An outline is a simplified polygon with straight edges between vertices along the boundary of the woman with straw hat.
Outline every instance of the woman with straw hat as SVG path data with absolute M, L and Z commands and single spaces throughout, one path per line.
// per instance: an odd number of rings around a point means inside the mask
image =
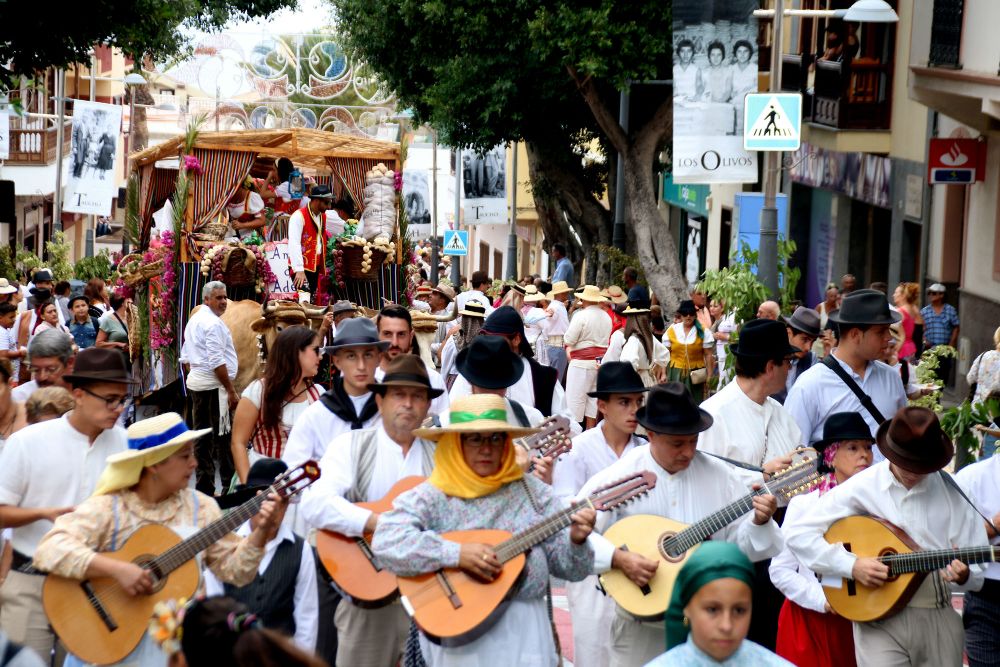
M 522 471 L 517 464 L 512 438 L 532 433 L 536 429 L 513 427 L 508 423 L 504 398 L 490 394 L 464 396 L 451 403 L 449 427 L 414 431 L 416 436 L 438 441 L 433 472 L 427 481 L 395 499 L 393 511 L 381 515 L 372 546 L 382 565 L 402 576 L 412 576 L 445 568 L 460 568 L 477 577 L 491 581 L 503 569 L 492 546 L 453 542 L 440 537 L 443 532 L 489 528 L 519 533 L 564 508 L 549 486 Z M 573 524 L 528 552 L 523 579 L 505 612 L 484 635 L 466 645 L 448 647 L 434 644 L 421 634 L 418 643 L 426 664 L 491 667 L 497 664 L 553 666 L 559 663 L 545 602 L 550 574 L 571 581 L 583 580 L 593 566 L 593 553 L 586 540 L 594 525 L 595 512 L 588 508 L 573 515 Z
M 133 563 L 115 560 L 100 553 L 119 549 L 138 528 L 151 524 L 169 527 L 182 537 L 187 537 L 221 517 L 221 512 L 214 499 L 187 487 L 197 465 L 193 443 L 210 430 L 189 431 L 180 415 L 171 412 L 137 422 L 128 428 L 128 450 L 109 457 L 94 494 L 69 513 L 60 516 L 39 544 L 34 555 L 34 564 L 39 570 L 74 579 L 113 577 L 128 595 L 141 595 L 153 592 L 153 581 L 148 571 Z M 230 533 L 203 551 L 204 564 L 221 580 L 244 586 L 254 579 L 277 514 L 278 501 L 272 499 L 263 503 L 259 515 L 262 520 L 248 537 L 242 539 Z M 164 657 L 149 640 L 144 640 L 124 663 L 147 665 L 164 664 Z
M 596 422 L 597 412 L 596 399 L 588 398 L 587 393 L 595 389 L 599 361 L 607 350 L 613 324 L 601 305 L 608 300 L 595 285 L 586 285 L 576 295 L 584 307 L 573 316 L 562 340 L 567 347 L 570 360 L 566 376 L 566 400 L 574 422 L 586 422 L 586 428 L 592 427 Z

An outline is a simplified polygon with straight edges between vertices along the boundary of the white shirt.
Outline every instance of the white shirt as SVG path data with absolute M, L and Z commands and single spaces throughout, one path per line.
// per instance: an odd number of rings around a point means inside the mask
M 361 536 L 371 511 L 355 505 L 343 497 L 354 485 L 355 464 L 351 444 L 352 433 L 344 433 L 332 442 L 320 462 L 320 467 L 323 473 L 319 480 L 303 492 L 300 514 L 309 525 L 315 528 L 331 530 L 350 537 Z M 423 449 L 432 445 L 416 438 L 404 458 L 401 446 L 391 439 L 380 423 L 375 441 L 376 451 L 372 477 L 364 501 L 370 502 L 382 499 L 395 483 L 406 476 L 423 476 Z
M 624 344 L 619 357 L 619 361 L 630 363 L 641 376 L 651 376 L 649 372 L 652 366 L 668 367 L 669 362 L 669 351 L 660 341 L 653 337 L 652 342 L 653 360 L 649 361 L 644 347 L 639 336 L 633 335 Z M 652 386 L 648 382 L 645 386 Z M 614 332 L 618 334 L 621 330 Z M 614 340 L 614 334 L 611 339 Z
M 698 449 L 759 467 L 764 463 L 794 450 L 801 443 L 801 433 L 793 418 L 783 406 L 768 396 L 763 406 L 750 399 L 739 385 L 739 378 L 735 378 L 717 393 L 702 403 L 701 407 L 712 415 L 715 423 L 699 435 Z M 734 467 L 734 472 L 745 478 L 748 484 L 761 481 L 761 474 Z
M 301 649 L 310 653 L 315 651 L 318 629 L 318 598 L 316 566 L 311 546 L 307 542 L 303 547 L 293 598 L 293 614 L 295 625 L 294 641 Z M 277 535 L 265 545 L 263 557 L 258 567 L 258 574 L 263 576 L 272 561 L 278 547 L 285 541 L 294 542 L 294 534 L 284 521 L 279 528 Z M 224 584 L 207 568 L 203 568 L 205 587 L 206 596 L 221 596 L 226 594 Z M 248 537 L 252 531 L 248 521 L 234 532 L 241 537 Z
M 569 317 L 564 303 L 554 299 L 549 304 L 547 310 L 552 313 L 547 331 L 547 336 L 563 336 L 566 332 L 569 326 Z
M 534 387 L 530 365 L 522 359 L 522 373 L 518 381 L 507 389 L 505 396 L 525 406 L 534 406 Z M 565 391 L 560 382 L 554 384 L 551 406 L 551 414 L 564 416 L 569 420 L 572 434 L 576 434 L 581 432 L 579 423 L 574 421 L 566 403 Z M 471 386 L 467 380 L 459 374 L 456 378 L 449 393 L 450 400 L 454 400 L 471 394 Z
M 575 313 L 566 332 L 563 336 L 565 345 L 571 350 L 578 350 L 593 347 L 607 347 L 611 336 L 612 322 L 608 314 L 598 305 L 591 305 Z M 596 362 L 592 360 L 570 360 L 569 365 L 574 366 L 588 368 L 596 367 Z
M 288 222 L 288 250 L 289 260 L 293 272 L 304 271 L 302 241 L 302 234 L 305 223 L 301 208 L 290 215 Z M 316 230 L 322 229 L 326 219 L 319 220 L 310 210 Z M 317 248 L 321 243 L 322 236 L 317 233 Z M 324 256 L 324 252 L 319 252 L 317 261 L 321 261 Z
M 610 569 L 615 546 L 600 534 L 619 519 L 636 514 L 653 514 L 690 524 L 702 519 L 729 504 L 747 495 L 742 479 L 733 472 L 730 465 L 700 453 L 693 458 L 688 468 L 675 474 L 668 473 L 653 459 L 649 445 L 635 448 L 622 456 L 619 460 L 591 478 L 580 490 L 578 497 L 582 498 L 601 486 L 640 471 L 652 471 L 657 477 L 656 487 L 647 494 L 614 511 L 598 513 L 595 533 L 589 538 L 595 553 L 595 573 L 600 574 Z M 753 561 L 763 560 L 777 554 L 783 546 L 782 536 L 776 523 L 772 520 L 761 526 L 753 524 L 751 511 L 714 534 L 712 539 L 723 539 L 734 543 Z
M 544 335 L 547 328 L 549 319 L 544 310 L 536 306 L 528 308 L 522 312 L 522 317 L 525 327 L 525 333 L 529 344 L 533 347 L 540 336 Z
M 455 366 L 458 351 L 454 335 L 447 339 L 441 351 L 441 366 L 440 374 L 444 380 L 450 375 L 457 373 Z
M 624 329 L 618 329 L 611 334 L 605 354 L 603 355 L 601 363 L 617 362 L 621 360 L 622 350 L 625 344 L 624 333 Z
M 801 607 L 821 613 L 825 613 L 826 598 L 822 589 L 822 585 L 813 571 L 798 562 L 787 547 L 772 560 L 769 569 L 770 578 L 775 587 L 788 599 Z M 787 528 L 803 516 L 808 515 L 819 498 L 819 490 L 807 494 L 793 497 L 788 504 L 782 528 L 783 534 L 787 534 Z
M 425 362 L 425 367 L 429 376 L 431 387 L 443 390 L 442 394 L 432 400 L 428 411 L 428 415 L 441 415 L 448 412 L 450 403 L 448 391 L 440 373 Z M 385 376 L 385 372 L 380 366 L 376 368 L 374 376 L 376 383 L 381 383 Z
M 819 361 L 798 377 L 788 394 L 784 406 L 797 423 L 802 435 L 802 444 L 807 445 L 822 439 L 823 425 L 830 414 L 838 412 L 857 412 L 864 418 L 871 430 L 872 438 L 876 433 L 878 424 L 854 393 L 835 373 Z M 899 409 L 908 404 L 898 371 L 879 361 L 869 362 L 863 380 L 846 364 L 833 355 L 864 392 L 868 394 L 885 419 L 891 419 Z M 880 454 L 875 459 L 883 460 Z
M 292 468 L 308 460 L 322 460 L 331 441 L 343 434 L 351 431 L 351 424 L 337 416 L 324 405 L 321 399 L 305 409 L 293 424 L 281 458 Z M 381 415 L 377 410 L 372 417 L 363 423 L 364 430 L 381 426 Z M 371 394 L 370 392 L 358 398 L 363 406 Z M 355 403 L 355 413 L 360 415 L 360 409 Z
M 902 529 L 922 549 L 946 549 L 987 545 L 984 523 L 969 505 L 935 473 L 926 476 L 912 489 L 907 490 L 893 475 L 887 461 L 873 465 L 838 485 L 819 498 L 810 512 L 785 527 L 785 538 L 792 555 L 802 564 L 820 574 L 850 579 L 856 556 L 837 544 L 829 544 L 823 535 L 835 521 L 848 516 L 867 514 L 887 520 Z M 967 583 L 953 587 L 959 590 L 978 590 L 982 586 L 983 570 L 981 565 L 972 565 Z
M 238 361 L 230 330 L 211 309 L 204 305 L 191 318 L 185 328 L 180 360 L 189 364 L 191 368 L 187 381 L 189 387 L 196 390 L 207 390 L 221 385 L 214 373 L 215 368 L 225 364 L 230 381 L 235 379 L 238 369 Z
M 682 344 L 687 345 L 694 343 L 698 335 L 697 328 L 693 326 L 687 333 L 685 333 L 682 321 L 671 325 L 668 329 L 672 328 L 676 339 Z M 714 345 L 714 338 L 710 329 L 703 329 L 703 348 L 708 349 Z M 665 330 L 661 341 L 666 348 L 670 349 L 671 345 L 669 336 Z
M 552 487 L 558 497 L 569 499 L 576 496 L 587 480 L 619 460 L 619 457 L 607 442 L 604 432 L 604 420 L 573 438 L 571 451 L 560 457 L 554 467 Z M 622 451 L 622 456 L 638 447 L 646 445 L 646 441 L 633 434 Z
M 686 68 L 678 64 L 673 66 L 674 96 L 680 96 L 690 98 L 695 98 L 698 94 L 697 86 L 700 76 L 700 69 L 692 62 Z
M 994 455 L 982 461 L 964 467 L 955 474 L 955 479 L 978 508 L 984 515 L 992 519 L 1000 510 L 1000 456 Z M 989 579 L 1000 580 L 1000 563 L 991 563 L 986 566 L 985 577 Z M 1000 545 L 1000 537 L 994 537 L 990 542 L 995 545 Z
M 11 390 L 12 399 L 17 402 L 26 402 L 33 392 L 39 388 L 38 384 L 35 380 L 31 380 L 20 384 Z
M 730 334 L 738 329 L 735 321 L 735 317 L 733 313 L 728 313 L 721 320 L 717 328 L 717 332 L 721 333 Z M 722 340 L 713 336 L 716 342 L 716 356 L 719 368 L 725 368 L 725 362 L 729 340 Z
M 102 432 L 91 445 L 87 436 L 74 429 L 67 420 L 71 412 L 59 418 L 28 426 L 15 433 L 8 439 L 0 452 L 0 504 L 26 508 L 67 507 L 75 506 L 91 495 L 104 468 L 106 457 L 127 450 L 126 430 L 117 426 Z M 41 520 L 14 529 L 11 541 L 14 549 L 26 556 L 32 556 L 39 541 L 52 527 L 52 521 Z
M 474 290 L 470 289 L 459 293 L 456 297 L 455 301 L 460 312 L 466 308 L 466 304 L 470 301 L 475 301 L 485 308 L 485 313 L 487 317 L 493 312 L 492 301 L 482 292 L 478 290 Z
M 248 200 L 240 198 L 235 204 L 231 203 L 226 207 L 229 214 L 234 221 L 247 213 L 254 215 L 259 213 L 264 210 L 265 206 L 264 202 L 260 195 L 254 192 L 250 192 Z

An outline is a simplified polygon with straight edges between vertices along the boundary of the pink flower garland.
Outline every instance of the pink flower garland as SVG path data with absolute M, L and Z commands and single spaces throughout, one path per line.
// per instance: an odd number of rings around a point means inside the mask
M 150 317 L 150 337 L 151 347 L 153 351 L 171 347 L 175 341 L 174 317 L 175 317 L 177 293 L 177 275 L 174 261 L 174 241 L 172 232 L 166 231 L 161 236 L 159 247 L 151 246 L 151 250 L 144 255 L 144 261 L 155 261 L 162 258 L 165 263 L 165 271 L 162 275 L 160 294 L 160 310 Z M 151 260 L 146 256 L 153 256 Z
M 184 169 L 199 175 L 203 172 L 202 167 L 198 158 L 193 155 L 184 155 Z

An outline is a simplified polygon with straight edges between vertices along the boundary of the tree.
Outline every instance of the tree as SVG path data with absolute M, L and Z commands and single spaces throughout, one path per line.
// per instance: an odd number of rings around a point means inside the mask
M 599 200 L 606 183 L 593 178 L 597 173 L 606 179 L 607 171 L 583 165 L 582 154 L 594 138 L 600 141 L 605 153 L 623 153 L 627 219 L 634 231 L 637 253 L 649 282 L 667 309 L 673 309 L 685 289 L 673 240 L 657 214 L 654 184 L 654 157 L 669 135 L 672 121 L 672 98 L 667 87 L 636 86 L 628 133 L 617 122 L 618 91 L 630 81 L 670 78 L 671 22 L 669 4 L 652 0 L 512 0 L 498 4 L 472 0 L 400 0 L 375 6 L 368 0 L 332 0 L 351 52 L 379 73 L 396 92 L 402 104 L 437 129 L 444 143 L 483 150 L 511 140 L 527 141 L 532 189 L 547 238 L 567 237 L 562 212 L 571 218 L 586 245 L 611 244 L 610 214 Z
M 219 29 L 231 20 L 265 17 L 282 8 L 297 6 L 295 0 L 119 0 L 94 0 L 78 10 L 63 11 L 56 7 L 50 12 L 26 7 L 21 11 L 10 10 L 0 24 L 0 63 L 10 63 L 9 67 L 0 65 L 0 89 L 16 88 L 22 75 L 29 78 L 36 72 L 51 67 L 67 67 L 75 63 L 90 63 L 90 50 L 97 45 L 107 45 L 118 49 L 139 63 L 146 57 L 162 59 L 184 51 L 188 45 L 188 38 L 181 27 L 208 30 Z

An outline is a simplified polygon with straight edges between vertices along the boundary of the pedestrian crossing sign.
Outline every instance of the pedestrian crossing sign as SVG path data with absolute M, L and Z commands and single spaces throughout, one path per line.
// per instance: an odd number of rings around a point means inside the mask
M 465 230 L 445 230 L 443 238 L 443 255 L 466 256 L 468 252 L 469 231 Z
M 796 93 L 746 94 L 744 112 L 744 148 L 749 151 L 796 151 L 800 145 L 802 97 Z

